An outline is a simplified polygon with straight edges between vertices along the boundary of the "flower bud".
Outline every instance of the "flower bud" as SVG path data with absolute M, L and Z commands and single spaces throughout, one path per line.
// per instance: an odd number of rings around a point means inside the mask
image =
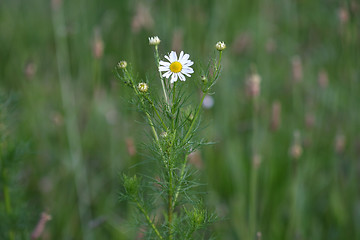
M 224 42 L 218 41 L 220 42 L 217 42 L 215 46 L 218 51 L 224 51 L 222 50 L 226 49 L 226 44 Z
M 159 45 L 161 41 L 158 36 L 153 36 L 155 37 L 151 37 L 147 38 L 149 39 L 149 45 L 151 45 L 155 46 Z
M 142 93 L 146 93 L 147 92 L 149 87 L 147 87 L 149 86 L 145 83 L 142 82 L 138 84 L 138 90 Z
M 123 69 L 125 69 L 127 66 L 127 62 L 123 60 L 124 61 L 120 61 L 118 64 L 118 68 Z
M 124 186 L 126 193 L 132 196 L 134 196 L 138 194 L 140 182 L 136 175 L 132 177 L 128 177 L 128 176 L 124 174 L 123 176 Z
M 166 132 L 162 132 L 160 135 L 161 138 L 166 138 L 168 135 L 168 133 Z
M 209 81 L 208 80 L 206 76 L 205 75 L 201 75 L 201 77 L 200 77 L 202 82 L 205 84 Z

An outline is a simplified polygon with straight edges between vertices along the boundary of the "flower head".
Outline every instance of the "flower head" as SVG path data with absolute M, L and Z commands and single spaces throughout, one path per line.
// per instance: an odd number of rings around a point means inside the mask
M 125 69 L 127 66 L 127 62 L 125 61 L 121 61 L 118 63 L 118 67 L 121 69 Z
M 188 76 L 186 77 L 191 77 L 191 75 L 190 74 L 194 72 L 192 68 L 191 67 L 194 63 L 190 60 L 189 59 L 190 55 L 186 53 L 185 55 L 183 51 L 181 51 L 178 59 L 175 51 L 171 51 L 169 55 L 164 57 L 170 62 L 160 61 L 159 71 L 161 72 L 165 72 L 162 76 L 168 79 L 171 77 L 170 83 L 176 82 L 179 77 L 181 81 L 185 81 L 186 79 L 184 75 Z
M 222 51 L 226 48 L 226 44 L 224 42 L 218 41 L 220 42 L 217 42 L 215 46 L 218 51 Z
M 149 87 L 148 86 L 146 83 L 142 82 L 138 84 L 138 90 L 143 93 L 146 93 L 147 92 Z
M 149 39 L 149 45 L 153 45 L 154 46 L 159 45 L 161 41 L 158 36 L 153 36 L 155 37 L 151 37 L 147 38 Z

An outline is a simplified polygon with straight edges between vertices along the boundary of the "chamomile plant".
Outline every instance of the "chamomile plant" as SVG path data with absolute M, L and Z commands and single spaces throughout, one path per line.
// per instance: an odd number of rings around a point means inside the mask
M 127 61 L 120 61 L 115 70 L 117 78 L 130 88 L 138 108 L 142 113 L 151 133 L 151 141 L 145 144 L 150 150 L 153 160 L 144 159 L 145 163 L 151 164 L 155 170 L 153 176 L 148 176 L 142 173 L 132 176 L 122 174 L 122 184 L 123 188 L 120 195 L 121 200 L 126 200 L 134 204 L 138 211 L 138 220 L 139 226 L 146 239 L 166 239 L 170 240 L 181 239 L 209 239 L 212 235 L 206 228 L 217 219 L 216 214 L 206 208 L 201 194 L 195 190 L 201 184 L 195 181 L 197 172 L 188 163 L 188 156 L 206 143 L 199 136 L 199 130 L 201 110 L 204 99 L 211 91 L 212 87 L 218 79 L 221 68 L 221 56 L 225 46 L 224 42 L 216 43 L 215 48 L 219 53 L 216 58 L 209 62 L 206 70 L 194 69 L 194 64 L 189 54 L 182 51 L 178 54 L 174 51 L 160 57 L 158 47 L 161 41 L 158 37 L 151 37 L 148 44 L 154 48 L 154 56 L 158 74 L 158 78 L 145 81 L 137 79 L 128 66 Z M 201 92 L 201 98 L 199 102 L 195 103 L 190 100 L 188 81 L 198 81 Z M 203 72 L 201 78 L 197 79 L 193 76 L 194 71 Z M 162 89 L 157 89 L 154 81 L 160 81 Z

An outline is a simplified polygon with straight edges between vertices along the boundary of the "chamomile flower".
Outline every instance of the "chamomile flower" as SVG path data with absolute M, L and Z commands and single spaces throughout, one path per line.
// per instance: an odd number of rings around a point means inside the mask
M 181 51 L 178 59 L 175 51 L 171 51 L 171 53 L 167 56 L 166 54 L 165 58 L 170 62 L 160 61 L 159 71 L 162 72 L 166 72 L 162 74 L 162 76 L 168 79 L 171 77 L 170 83 L 175 83 L 178 79 L 178 77 L 181 81 L 185 81 L 186 79 L 184 75 L 188 76 L 186 77 L 191 77 L 191 75 L 190 74 L 194 72 L 192 68 L 190 67 L 195 63 L 190 60 L 189 59 L 190 55 L 186 53 L 185 55 L 183 51 Z

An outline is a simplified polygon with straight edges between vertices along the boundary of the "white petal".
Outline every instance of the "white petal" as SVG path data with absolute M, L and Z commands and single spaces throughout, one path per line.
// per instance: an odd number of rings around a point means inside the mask
M 181 51 L 179 57 L 178 61 L 181 63 L 182 63 L 182 60 L 184 53 L 185 52 Z
M 170 56 L 169 54 L 170 60 L 171 63 L 175 61 L 177 61 L 177 56 L 175 51 L 171 51 Z
M 183 55 L 182 61 L 184 61 L 184 62 L 188 60 L 190 56 L 189 54 L 184 54 L 184 57 Z
M 164 77 L 168 79 L 172 73 L 173 72 L 169 71 L 165 73 L 161 76 Z
M 170 62 L 171 62 L 171 61 L 169 57 L 170 56 L 165 55 L 164 57 Z
M 170 83 L 173 83 L 177 81 L 178 77 L 176 73 L 174 73 L 171 78 Z
M 178 75 L 181 81 L 185 81 L 186 80 L 185 76 L 181 73 L 179 71 Z
M 160 72 L 165 71 L 169 71 L 169 67 L 161 66 L 159 67 L 159 71 L 162 71 Z
M 189 60 L 189 61 L 186 62 L 182 65 L 187 66 L 191 66 L 195 63 L 193 62 Z
M 187 77 L 191 77 L 191 75 L 190 74 L 186 72 L 182 72 L 182 74 L 186 75 Z
M 181 72 L 186 73 L 184 72 L 189 73 L 194 73 L 194 70 L 192 68 L 188 67 L 184 67 Z
M 158 63 L 163 66 L 170 66 L 170 63 L 169 62 L 161 61 Z

